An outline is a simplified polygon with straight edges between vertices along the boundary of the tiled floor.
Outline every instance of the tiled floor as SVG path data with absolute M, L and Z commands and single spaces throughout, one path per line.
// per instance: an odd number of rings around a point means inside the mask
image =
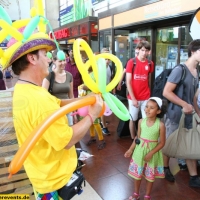
M 129 136 L 120 138 L 117 135 L 116 131 L 119 121 L 114 115 L 110 115 L 112 116 L 107 117 L 108 124 L 108 128 L 111 133 L 111 136 L 105 136 L 106 144 L 106 148 L 102 150 L 98 150 L 96 144 L 88 146 L 86 144 L 89 139 L 89 135 L 88 133 L 76 147 L 82 146 L 81 147 L 86 150 L 95 156 L 90 158 L 85 162 L 86 166 L 81 170 L 84 174 L 86 179 L 94 189 L 100 195 L 102 199 L 107 200 L 123 200 L 127 199 L 131 195 L 134 190 L 134 180 L 127 175 L 127 171 L 130 159 L 124 158 L 124 154 L 131 144 L 131 140 Z M 187 171 L 179 171 L 179 168 L 175 159 L 172 159 L 170 163 L 171 170 L 175 174 L 176 182 L 174 183 L 170 183 L 164 179 L 156 179 L 152 192 L 152 200 L 200 200 L 200 189 L 190 188 L 188 185 L 189 176 Z M 12 78 L 14 79 L 6 80 L 6 84 L 8 88 L 13 87 L 17 79 L 17 77 Z M 141 184 L 141 197 L 145 195 L 145 181 L 143 180 Z M 198 170 L 200 176 L 200 166 Z
M 131 195 L 134 190 L 134 180 L 127 175 L 127 171 L 129 164 L 130 159 L 125 158 L 124 154 L 131 144 L 131 140 L 129 136 L 120 138 L 118 137 L 116 131 L 119 120 L 113 115 L 107 118 L 107 120 L 109 123 L 108 127 L 111 134 L 110 136 L 105 136 L 106 144 L 106 148 L 102 150 L 97 150 L 96 143 L 89 146 L 85 145 L 89 139 L 89 133 L 84 137 L 80 143 L 81 147 L 86 150 L 90 153 L 94 155 L 94 157 L 90 158 L 86 161 L 86 166 L 82 170 L 87 180 L 100 196 L 105 200 L 123 200 L 127 199 Z M 152 192 L 152 200 L 200 200 L 200 189 L 190 188 L 188 185 L 189 178 L 188 171 L 179 171 L 179 168 L 175 158 L 170 161 L 170 166 L 172 171 L 175 175 L 176 181 L 175 183 L 171 183 L 163 179 L 156 179 Z M 145 180 L 143 180 L 141 186 L 141 197 L 145 196 Z M 200 176 L 200 167 L 198 170 Z

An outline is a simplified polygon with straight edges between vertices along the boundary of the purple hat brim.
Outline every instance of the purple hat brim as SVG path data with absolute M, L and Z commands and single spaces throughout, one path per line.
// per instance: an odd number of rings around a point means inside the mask
M 9 63 L 4 67 L 6 68 L 12 65 L 12 63 L 24 55 L 28 53 L 32 52 L 36 50 L 43 49 L 47 49 L 45 50 L 50 51 L 56 48 L 56 45 L 54 41 L 50 39 L 45 38 L 41 38 L 39 39 L 35 39 L 31 40 L 26 43 L 22 43 L 20 47 L 17 49 L 16 50 L 10 58 L 7 63 Z

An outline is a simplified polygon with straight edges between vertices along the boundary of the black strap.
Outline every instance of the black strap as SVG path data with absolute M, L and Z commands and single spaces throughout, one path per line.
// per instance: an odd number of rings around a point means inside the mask
M 133 64 L 132 73 L 133 75 L 136 65 L 136 57 L 133 58 Z M 151 61 L 152 60 L 148 59 L 148 64 L 151 69 Z
M 184 65 L 182 64 L 177 65 L 182 67 L 182 75 L 180 80 L 178 84 L 177 83 L 177 88 L 181 85 L 183 84 L 186 74 L 186 70 Z M 174 66 L 173 70 L 175 68 Z
M 51 93 L 52 95 L 53 86 L 55 78 L 55 74 L 52 70 L 50 80 L 49 90 L 48 88 L 49 93 Z

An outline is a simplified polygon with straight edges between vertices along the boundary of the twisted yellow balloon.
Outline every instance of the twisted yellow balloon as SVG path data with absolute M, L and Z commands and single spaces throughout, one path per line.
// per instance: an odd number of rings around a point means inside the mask
M 79 69 L 83 77 L 83 79 L 87 85 L 93 92 L 98 93 L 102 93 L 102 95 L 109 107 L 120 119 L 127 120 L 129 119 L 129 115 L 128 111 L 124 105 L 114 96 L 108 92 L 114 88 L 119 81 L 121 76 L 122 71 L 122 67 L 121 63 L 118 58 L 110 54 L 103 54 L 96 56 L 93 55 L 92 51 L 88 45 L 85 41 L 81 39 L 77 39 L 73 46 L 74 54 L 78 69 Z M 84 99 L 81 99 L 77 101 L 67 105 L 61 108 L 57 111 L 48 117 L 42 122 L 31 132 L 29 136 L 22 145 L 18 151 L 10 164 L 9 168 L 10 178 L 14 174 L 18 172 L 22 166 L 25 160 L 37 142 L 43 134 L 54 122 L 68 113 L 82 107 L 94 104 L 96 100 L 95 97 L 89 96 Z M 106 70 L 105 59 L 101 58 L 107 58 L 115 62 L 117 70 L 115 77 L 111 82 L 111 83 L 106 86 Z M 89 56 L 89 60 L 86 64 L 82 63 L 82 59 L 80 53 L 80 44 L 85 50 Z M 92 66 L 95 74 L 95 78 L 97 81 L 93 81 L 89 75 L 87 70 L 90 65 Z M 100 63 L 97 65 L 97 61 Z
M 109 53 L 104 53 L 96 55 L 94 55 L 91 49 L 86 41 L 82 39 L 76 39 L 73 45 L 73 52 L 75 52 L 74 57 L 78 68 L 82 76 L 84 82 L 89 89 L 95 93 L 101 93 L 104 99 L 109 107 L 116 116 L 125 121 L 129 119 L 129 113 L 123 103 L 110 93 L 108 92 L 112 91 L 118 83 L 122 75 L 123 68 L 122 65 L 121 61 L 115 56 Z M 108 59 L 115 63 L 116 68 L 116 72 L 114 77 L 108 85 L 106 85 L 106 78 L 107 74 L 106 69 L 105 59 Z M 88 57 L 88 61 L 85 63 L 83 63 L 82 58 L 80 52 L 80 46 L 83 48 L 86 53 Z M 88 73 L 88 67 L 92 67 L 94 74 L 95 80 L 92 79 Z

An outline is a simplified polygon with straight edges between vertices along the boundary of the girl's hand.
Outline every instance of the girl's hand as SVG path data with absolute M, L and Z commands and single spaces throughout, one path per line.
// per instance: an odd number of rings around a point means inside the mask
M 153 153 L 149 152 L 144 158 L 144 161 L 147 162 L 148 162 L 152 159 Z
M 133 152 L 132 150 L 131 152 L 130 148 L 127 152 L 126 150 L 126 154 L 125 152 L 124 157 L 126 157 L 126 158 L 131 156 Z

